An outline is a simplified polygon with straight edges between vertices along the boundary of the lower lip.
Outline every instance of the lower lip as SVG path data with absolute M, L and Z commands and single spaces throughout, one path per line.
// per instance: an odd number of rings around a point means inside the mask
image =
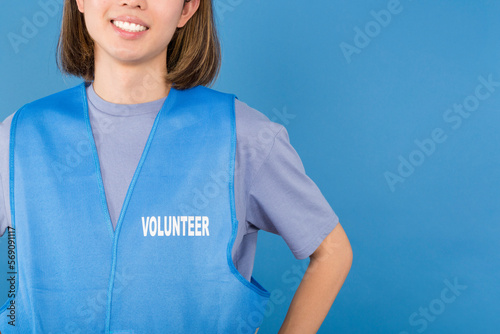
M 149 29 L 139 32 L 131 32 L 123 30 L 114 25 L 111 21 L 110 23 L 116 32 L 122 37 L 126 39 L 130 39 L 131 40 L 139 38 L 146 33 Z

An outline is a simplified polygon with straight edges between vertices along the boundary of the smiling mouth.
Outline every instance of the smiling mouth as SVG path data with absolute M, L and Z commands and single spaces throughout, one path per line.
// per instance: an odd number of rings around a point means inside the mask
M 120 29 L 121 29 L 128 32 L 141 32 L 149 29 L 148 27 L 137 24 L 124 21 L 115 20 L 111 20 L 111 23 Z

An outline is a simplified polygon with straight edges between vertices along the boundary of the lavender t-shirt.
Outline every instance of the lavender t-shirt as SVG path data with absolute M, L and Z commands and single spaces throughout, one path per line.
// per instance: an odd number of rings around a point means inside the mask
M 282 236 L 296 258 L 303 259 L 311 255 L 325 237 L 331 232 L 338 222 L 338 218 L 314 182 L 306 175 L 302 162 L 290 143 L 286 129 L 281 125 L 271 121 L 263 114 L 236 99 L 235 108 L 237 141 L 234 184 L 236 217 L 239 223 L 237 235 L 232 252 L 233 262 L 240 273 L 249 281 L 252 274 L 258 231 L 263 230 Z M 87 90 L 90 121 L 98 153 L 107 203 L 112 222 L 115 228 L 128 187 L 136 168 L 156 116 L 166 98 L 139 104 L 116 104 L 105 101 L 94 92 L 93 85 L 88 85 Z M 0 125 L 0 235 L 11 225 L 9 193 L 9 138 L 12 113 Z

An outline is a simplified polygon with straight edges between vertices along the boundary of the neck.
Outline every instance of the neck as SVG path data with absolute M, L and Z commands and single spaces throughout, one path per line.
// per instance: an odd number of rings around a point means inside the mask
M 97 95 L 106 101 L 119 104 L 135 104 L 148 102 L 160 99 L 168 95 L 171 85 L 166 82 L 164 78 L 167 73 L 166 66 L 166 55 L 158 57 L 146 63 L 136 64 L 130 64 L 117 62 L 105 57 L 99 57 L 96 53 L 95 64 L 95 71 L 93 87 Z

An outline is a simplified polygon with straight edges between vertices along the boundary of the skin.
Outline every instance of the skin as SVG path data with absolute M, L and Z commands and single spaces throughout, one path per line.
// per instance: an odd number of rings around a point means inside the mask
M 296 292 L 293 298 L 284 321 L 278 334 L 303 334 L 316 333 L 319 329 L 330 309 L 351 268 L 353 256 L 351 245 L 343 228 L 339 223 L 325 239 L 310 257 L 310 263 Z
M 200 0 L 191 0 L 184 5 L 184 0 L 164 0 L 160 1 L 138 0 L 77 0 L 79 12 L 84 13 L 87 29 L 90 35 L 95 42 L 95 77 L 93 85 L 96 92 L 101 98 L 112 103 L 135 104 L 153 101 L 167 96 L 171 86 L 165 84 L 163 77 L 166 73 L 166 65 L 167 47 L 177 27 L 183 27 L 197 10 L 199 6 Z M 120 15 L 127 15 L 136 16 L 147 24 L 149 28 L 148 32 L 140 38 L 135 40 L 127 40 L 118 35 L 109 20 Z
M 176 29 L 184 26 L 199 8 L 200 0 L 192 0 L 184 4 L 184 0 L 163 0 L 159 1 L 141 0 L 76 0 L 80 12 L 84 13 L 87 29 L 95 42 L 95 70 L 94 89 L 101 98 L 112 103 L 135 104 L 157 100 L 168 95 L 171 85 L 166 84 L 163 78 L 166 73 L 166 65 L 167 47 Z M 279 334 L 301 334 L 316 333 L 322 324 L 349 272 L 352 262 L 352 249 L 342 226 L 338 224 L 311 256 L 308 268 L 292 300 Z M 121 15 L 136 16 L 146 23 L 150 29 L 144 36 L 135 40 L 124 39 L 115 32 L 110 22 L 112 18 Z

